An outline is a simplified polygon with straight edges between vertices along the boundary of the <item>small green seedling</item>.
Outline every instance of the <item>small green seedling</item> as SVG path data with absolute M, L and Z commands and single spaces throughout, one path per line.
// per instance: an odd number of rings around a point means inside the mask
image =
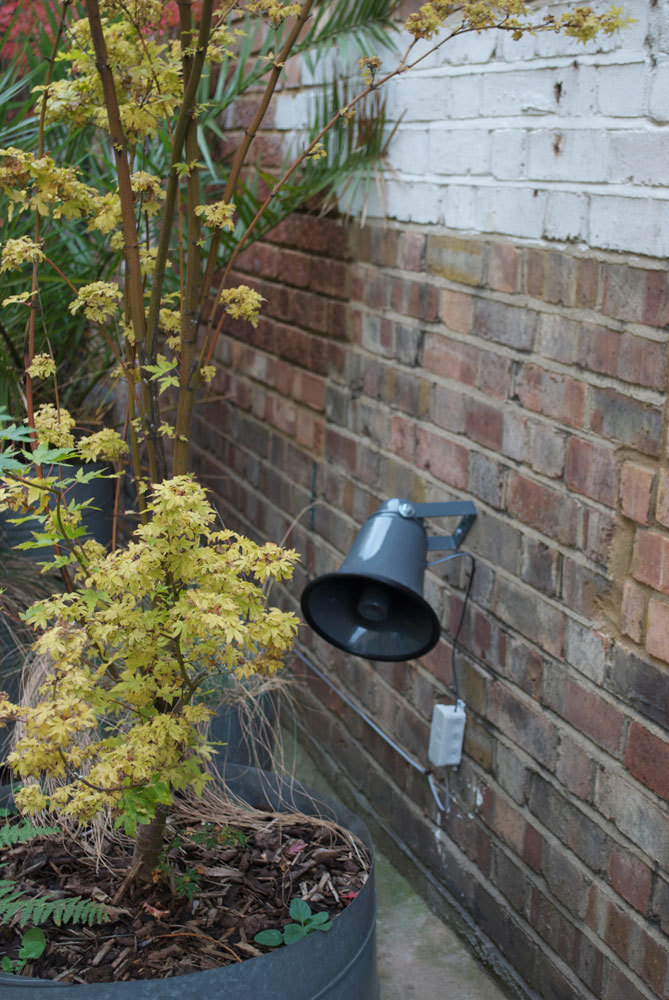
M 289 913 L 295 922 L 287 924 L 282 931 L 277 929 L 270 929 L 261 931 L 254 936 L 254 942 L 269 947 L 276 947 L 283 944 L 291 944 L 305 937 L 315 931 L 326 931 L 331 928 L 332 922 L 329 918 L 327 912 L 312 913 L 309 904 L 300 898 L 295 898 L 291 901 Z
M 29 928 L 22 936 L 21 945 L 16 960 L 12 960 L 7 956 L 3 956 L 0 962 L 0 967 L 4 972 L 17 974 L 22 971 L 27 962 L 37 959 L 42 955 L 46 947 L 46 938 L 44 932 L 39 928 Z

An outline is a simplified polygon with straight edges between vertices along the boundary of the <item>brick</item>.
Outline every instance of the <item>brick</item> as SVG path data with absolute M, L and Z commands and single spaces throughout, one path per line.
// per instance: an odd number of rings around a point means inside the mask
M 525 289 L 528 294 L 540 299 L 544 297 L 544 292 L 546 272 L 546 265 L 547 255 L 545 251 L 529 249 L 526 251 L 525 266 Z
M 560 580 L 561 558 L 559 552 L 531 539 L 525 539 L 521 571 L 521 578 L 532 587 L 550 596 L 556 596 L 560 589 Z
M 422 271 L 424 267 L 426 243 L 426 239 L 423 234 L 410 232 L 403 232 L 401 236 L 400 245 L 400 260 L 403 270 Z
M 645 592 L 631 581 L 628 580 L 624 582 L 621 607 L 621 631 L 637 643 L 642 643 L 644 621 L 646 609 L 645 604 Z
M 450 289 L 444 289 L 441 293 L 439 309 L 439 318 L 449 330 L 465 334 L 469 333 L 471 329 L 473 313 L 473 300 L 470 294 L 454 291 Z
M 537 315 L 534 311 L 504 304 L 491 300 L 477 299 L 474 306 L 473 332 L 485 339 L 511 347 L 521 351 L 529 351 L 533 349 L 537 324 Z
M 509 474 L 507 489 L 507 509 L 510 515 L 567 545 L 574 545 L 577 540 L 579 513 L 578 504 L 572 499 L 535 481 L 516 473 Z
M 453 681 L 452 660 L 452 645 L 445 638 L 441 638 L 436 646 L 420 660 L 423 665 L 440 683 L 450 687 Z M 402 664 L 402 670 L 406 670 Z
M 432 418 L 435 424 L 454 433 L 463 433 L 465 425 L 465 412 L 466 398 L 464 394 L 451 386 L 436 385 L 433 392 L 432 405 Z
M 572 725 L 591 739 L 599 746 L 607 750 L 614 755 L 620 752 L 623 730 L 623 717 L 618 709 L 601 698 L 598 694 L 574 682 L 570 677 L 566 679 L 564 716 Z
M 385 226 L 375 227 L 371 230 L 371 262 L 382 267 L 395 267 L 397 262 L 400 234 L 398 230 L 391 229 Z
M 552 303 L 568 305 L 572 304 L 575 281 L 575 261 L 569 256 L 556 251 L 552 251 L 547 254 L 546 267 L 545 300 Z
M 418 428 L 417 462 L 419 467 L 431 472 L 438 479 L 460 489 L 464 489 L 467 485 L 469 457 L 467 449 L 423 428 Z
M 633 722 L 629 730 L 625 755 L 625 765 L 630 773 L 650 789 L 665 799 L 669 799 L 669 743 L 659 738 L 637 722 Z
M 651 494 L 655 474 L 655 470 L 632 462 L 627 462 L 622 465 L 620 486 L 621 508 L 623 515 L 641 524 L 647 525 L 649 518 Z
M 578 743 L 565 733 L 561 735 L 557 761 L 556 776 L 572 794 L 585 801 L 590 801 L 593 792 L 594 770 L 594 763 L 590 754 Z
M 522 405 L 528 409 L 556 419 L 573 426 L 579 427 L 583 426 L 586 400 L 586 388 L 584 384 L 566 376 L 556 375 L 534 365 L 524 365 L 516 381 L 516 394 Z
M 581 366 L 602 374 L 617 375 L 621 346 L 621 335 L 599 325 L 589 323 L 581 325 L 579 332 L 578 345 L 576 353 L 576 362 Z
M 611 855 L 609 866 L 609 876 L 612 887 L 631 905 L 641 913 L 646 914 L 649 906 L 651 889 L 651 872 L 648 866 L 638 858 L 621 848 L 615 848 Z
M 303 249 L 317 253 L 326 253 L 329 257 L 346 259 L 349 255 L 348 236 L 347 227 L 337 220 L 316 215 L 311 215 L 300 213 L 293 218 L 293 238 L 297 245 Z
M 371 353 L 388 358 L 393 356 L 395 348 L 393 334 L 393 324 L 389 319 L 372 313 L 363 314 L 362 320 L 361 343 L 362 347 Z
M 570 968 L 574 968 L 577 962 L 579 947 L 579 933 L 574 925 L 552 902 L 537 886 L 533 885 L 531 889 L 529 916 L 533 929 L 546 941 L 553 951 L 563 959 Z
M 540 423 L 530 423 L 529 428 L 529 461 L 533 470 L 550 478 L 558 479 L 562 477 L 564 470 L 566 455 L 566 436 L 553 426 Z
M 424 281 L 406 281 L 402 282 L 395 280 L 392 291 L 392 303 L 395 310 L 409 316 L 428 322 L 433 322 L 438 318 L 439 308 L 439 291 L 435 286 L 428 284 Z
M 658 455 L 660 451 L 662 432 L 662 415 L 660 410 L 631 399 L 612 389 L 599 389 L 592 387 L 590 395 L 590 429 L 610 441 L 617 441 L 650 455 Z
M 392 282 L 385 274 L 370 272 L 368 269 L 365 273 L 364 286 L 362 301 L 371 309 L 384 309 L 388 307 L 393 286 Z
M 476 441 L 480 444 L 495 451 L 499 451 L 502 443 L 503 425 L 503 415 L 501 410 L 469 396 L 465 403 L 465 431 L 468 437 Z
M 619 645 L 615 645 L 608 663 L 604 685 L 608 690 L 646 718 L 669 730 L 669 688 L 666 667 L 656 665 L 646 657 L 641 657 Z
M 650 796 L 629 781 L 624 779 L 617 769 L 600 767 L 597 775 L 595 793 L 595 805 L 607 820 L 608 819 L 646 855 L 651 863 L 655 863 L 666 870 L 669 861 L 669 839 L 666 834 L 667 829 L 666 808 L 659 809 L 652 800 Z
M 607 264 L 604 269 L 604 278 L 602 312 L 607 316 L 620 320 L 626 320 L 632 322 L 643 322 L 647 273 L 641 269 L 622 265 Z
M 308 406 L 318 411 L 323 411 L 325 407 L 326 381 L 321 377 L 302 371 L 293 371 L 291 394 L 295 400 Z
M 514 747 L 508 745 L 496 739 L 494 758 L 494 776 L 500 786 L 518 805 L 522 806 L 526 799 L 528 771 Z M 523 844 L 527 839 L 527 823 L 523 839 Z
M 542 870 L 549 888 L 556 899 L 571 912 L 579 912 L 583 899 L 586 895 L 590 882 L 584 876 L 582 870 L 572 859 L 564 848 L 555 843 L 547 843 L 543 861 Z
M 513 575 L 518 574 L 521 549 L 522 536 L 517 527 L 506 518 L 500 518 L 482 510 L 478 514 L 474 527 L 467 541 L 475 553 L 479 555 L 484 561 L 492 563 L 506 570 Z
M 669 996 L 669 980 L 667 976 L 668 952 L 665 940 L 660 941 L 645 930 L 641 931 L 642 947 L 642 953 L 638 955 L 635 948 L 632 952 L 630 966 L 650 988 L 656 996 Z
M 488 262 L 488 283 L 490 287 L 498 291 L 513 293 L 517 290 L 518 284 L 519 262 L 519 251 L 514 247 L 507 244 L 492 244 L 489 249 Z
M 617 368 L 617 375 L 625 381 L 662 391 L 665 385 L 666 371 L 666 344 L 624 333 L 621 339 L 620 352 Z
M 607 512 L 588 508 L 584 511 L 583 528 L 584 543 L 583 549 L 586 556 L 603 567 L 608 566 L 611 545 L 615 524 L 615 517 Z
M 242 252 L 238 260 L 238 264 L 242 270 L 247 270 L 255 275 L 270 278 L 276 277 L 280 250 L 276 247 L 265 243 L 258 242 Z
M 601 616 L 602 600 L 610 592 L 610 581 L 606 576 L 593 570 L 588 566 L 579 561 L 565 556 L 563 560 L 562 587 L 562 600 L 567 607 L 582 615 L 595 619 Z
M 479 353 L 478 349 L 469 345 L 450 339 L 442 334 L 427 332 L 425 336 L 423 362 L 423 367 L 426 371 L 473 386 L 476 385 L 478 374 Z
M 584 259 L 577 262 L 577 275 L 574 296 L 574 305 L 583 308 L 593 308 L 597 305 L 599 273 L 599 263 L 594 260 Z
M 395 354 L 398 361 L 403 364 L 412 367 L 418 367 L 420 364 L 420 357 L 422 346 L 423 335 L 421 330 L 416 327 L 402 324 L 394 324 Z
M 520 462 L 525 460 L 527 449 L 527 421 L 519 413 L 506 408 L 503 414 L 503 435 L 501 451 L 504 456 L 512 458 Z
M 614 843 L 591 812 L 573 802 L 569 794 L 534 771 L 531 776 L 528 797 L 528 806 L 532 814 L 566 847 L 595 874 L 605 873 L 608 869 L 609 859 Z
M 495 726 L 510 740 L 519 746 L 544 766 L 552 767 L 555 755 L 557 740 L 555 727 L 542 712 L 535 711 L 527 702 L 516 697 L 504 683 L 494 682 L 488 688 L 488 719 Z
M 571 618 L 568 624 L 565 655 L 566 660 L 597 685 L 601 684 L 604 677 L 607 660 L 611 642 L 609 638 L 589 625 L 585 626 Z
M 669 527 L 669 472 L 665 469 L 659 470 L 659 479 L 656 512 L 656 518 L 664 527 Z
M 646 994 L 636 987 L 630 978 L 624 974 L 622 970 L 610 964 L 608 977 L 606 983 L 606 992 L 603 994 L 604 1000 L 637 1000 L 646 1000 Z
M 424 380 L 421 380 L 411 373 L 402 370 L 394 366 L 387 368 L 383 397 L 385 402 L 411 415 L 418 417 L 427 417 L 430 411 L 429 396 L 430 384 Z M 424 405 L 426 399 L 428 403 Z
M 492 352 L 484 351 L 481 353 L 479 387 L 487 396 L 504 400 L 508 397 L 510 388 L 512 363 L 509 359 Z
M 542 864 L 543 843 L 543 838 L 536 828 L 532 824 L 528 822 L 525 828 L 522 856 L 524 861 L 536 872 L 540 872 Z
M 656 590 L 662 593 L 669 594 L 669 538 L 657 532 L 637 530 L 635 540 L 632 565 L 633 575 L 636 579 L 651 586 Z
M 567 364 L 571 364 L 574 358 L 579 332 L 579 324 L 558 314 L 547 313 L 541 315 L 539 326 L 538 343 L 538 352 L 545 357 Z
M 394 454 L 410 463 L 414 461 L 416 445 L 416 426 L 414 422 L 398 415 L 393 415 L 391 422 L 391 449 Z
M 539 699 L 543 685 L 543 661 L 541 656 L 536 650 L 517 640 L 513 640 L 505 662 L 505 674 L 515 684 L 535 699 Z
M 567 475 L 567 484 L 570 489 L 587 496 L 611 507 L 615 507 L 618 491 L 617 485 L 618 475 L 614 452 L 610 449 L 572 436 L 569 443 Z
M 503 496 L 503 471 L 499 464 L 476 452 L 472 452 L 470 456 L 469 477 L 468 488 L 472 495 L 482 500 L 490 506 L 498 509 L 502 508 Z
M 665 934 L 669 934 L 669 884 L 661 878 L 657 878 L 653 892 L 652 907 L 653 915 L 658 919 L 661 929 Z
M 521 587 L 511 582 L 500 578 L 497 582 L 497 589 L 494 602 L 495 613 L 510 627 L 516 629 L 522 635 L 539 645 L 552 655 L 561 656 L 564 644 L 565 632 L 565 615 L 539 595 L 525 587 Z
M 308 258 L 310 262 L 310 290 L 336 297 L 345 297 L 347 293 L 348 266 L 343 262 L 332 260 L 328 258 Z
M 290 285 L 295 285 L 302 288 L 306 288 L 309 284 L 310 280 L 311 266 L 311 258 L 307 255 L 289 250 L 284 249 L 280 251 L 278 263 L 278 276 L 280 280 Z
M 607 918 L 603 936 L 606 943 L 627 963 L 628 954 L 631 924 L 629 917 L 623 909 L 613 903 L 609 903 L 607 909 Z
M 353 472 L 355 468 L 356 458 L 356 443 L 353 438 L 347 437 L 331 428 L 326 429 L 325 450 L 325 454 L 329 461 L 342 465 L 349 472 Z
M 517 854 L 521 854 L 525 831 L 526 822 L 519 808 L 499 793 L 494 792 L 492 788 L 488 788 L 485 793 L 484 818 L 493 831 Z
M 649 271 L 646 275 L 643 316 L 643 322 L 659 328 L 665 327 L 669 322 L 669 274 L 665 271 Z
M 457 237 L 441 236 L 429 236 L 427 242 L 427 267 L 429 271 L 454 282 L 472 286 L 481 286 L 483 279 L 484 260 L 482 240 L 469 240 Z

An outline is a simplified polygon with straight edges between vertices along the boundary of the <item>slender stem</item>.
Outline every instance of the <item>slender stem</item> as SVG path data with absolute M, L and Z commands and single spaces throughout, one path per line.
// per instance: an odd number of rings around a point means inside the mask
M 196 47 L 188 80 L 184 82 L 184 94 L 181 107 L 174 130 L 170 165 L 166 195 L 163 207 L 161 229 L 152 280 L 151 296 L 148 311 L 146 352 L 149 359 L 155 359 L 159 313 L 162 290 L 173 228 L 179 177 L 175 166 L 179 163 L 189 123 L 192 119 L 196 101 L 198 87 L 204 65 L 211 27 L 213 0 L 203 0 L 201 18 Z
M 25 395 L 28 424 L 31 429 L 31 448 L 36 448 L 38 444 L 34 421 L 33 380 L 28 370 L 33 362 L 35 347 L 35 334 L 38 304 L 38 273 L 39 263 L 35 259 L 32 266 L 32 275 L 30 309 L 24 344 Z M 38 159 L 44 155 L 44 139 L 47 103 L 56 57 L 64 29 L 67 13 L 71 0 L 64 0 L 58 25 L 53 43 L 45 80 L 45 84 L 41 99 L 38 132 Z M 37 213 L 35 219 L 34 233 L 33 237 L 35 244 L 39 243 L 41 228 L 41 215 Z
M 123 129 L 112 70 L 109 64 L 99 4 L 99 0 L 85 0 L 92 43 L 95 53 L 97 69 L 100 77 L 115 161 L 119 192 L 126 267 L 126 283 L 131 322 L 141 358 L 147 338 L 147 327 L 144 303 L 139 244 L 130 171 L 127 140 Z M 148 417 L 147 441 L 149 464 L 149 474 L 151 481 L 157 481 L 159 477 L 156 446 L 157 432 L 157 415 L 148 383 L 142 379 L 143 410 Z
M 198 154 L 197 124 L 192 116 L 187 125 L 185 142 L 186 160 L 189 165 L 186 193 L 187 244 L 185 288 L 182 283 L 182 296 L 180 310 L 181 330 L 180 373 L 176 423 L 177 429 L 183 425 L 182 411 L 188 410 L 187 398 L 190 394 L 189 384 L 191 367 L 197 354 L 198 303 L 201 268 L 200 242 L 201 226 L 196 210 L 200 201 L 200 184 L 199 171 L 196 165 Z M 191 8 L 190 0 L 179 0 L 183 73 L 185 82 L 189 80 L 192 70 L 192 56 L 189 52 L 192 35 Z M 177 430 L 173 468 L 173 476 L 186 472 L 186 464 L 181 459 L 182 452 L 187 454 L 188 441 L 179 442 L 180 434 Z

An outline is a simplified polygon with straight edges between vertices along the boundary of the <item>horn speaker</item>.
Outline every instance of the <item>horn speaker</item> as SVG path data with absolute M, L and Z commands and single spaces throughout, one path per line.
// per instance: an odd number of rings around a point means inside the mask
M 358 534 L 348 555 L 338 571 L 318 577 L 307 585 L 302 595 L 301 605 L 304 616 L 313 629 L 330 643 L 352 654 L 375 660 L 398 661 L 413 659 L 424 655 L 437 643 L 440 633 L 439 619 L 422 594 L 427 551 L 437 549 L 457 549 L 477 515 L 472 501 L 416 504 L 396 497 L 385 502 L 365 523 Z M 422 518 L 460 515 L 460 521 L 452 535 L 428 538 Z

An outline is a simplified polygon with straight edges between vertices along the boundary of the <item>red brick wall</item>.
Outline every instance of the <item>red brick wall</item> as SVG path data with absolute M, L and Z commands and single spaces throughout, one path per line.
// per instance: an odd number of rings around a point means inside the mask
M 304 677 L 311 707 L 304 734 L 324 765 L 343 770 L 351 792 L 368 802 L 378 834 L 413 861 L 415 876 L 435 905 L 448 900 L 476 942 L 490 939 L 521 980 L 543 997 L 618 1000 L 669 996 L 667 964 L 669 923 L 669 488 L 664 411 L 669 281 L 663 262 L 629 265 L 619 256 L 541 249 L 416 227 L 346 227 L 305 215 L 283 223 L 270 242 L 246 251 L 239 270 L 267 299 L 257 330 L 235 324 L 220 344 L 222 402 L 204 407 L 198 429 L 198 466 L 229 524 L 256 536 L 280 540 L 298 515 L 289 540 L 304 556 L 288 601 L 294 605 L 308 577 L 336 568 L 369 512 L 391 495 L 423 500 L 473 497 L 480 513 L 465 545 L 479 560 L 458 666 L 468 713 L 463 764 L 451 777 L 452 809 L 439 815 L 425 781 L 324 686 Z M 341 654 L 303 630 L 301 638 L 314 658 L 406 751 L 425 763 L 432 705 L 453 698 L 450 640 L 463 607 L 464 566 L 445 564 L 426 574 L 426 595 L 441 617 L 445 635 L 434 651 L 416 664 L 373 664 Z

